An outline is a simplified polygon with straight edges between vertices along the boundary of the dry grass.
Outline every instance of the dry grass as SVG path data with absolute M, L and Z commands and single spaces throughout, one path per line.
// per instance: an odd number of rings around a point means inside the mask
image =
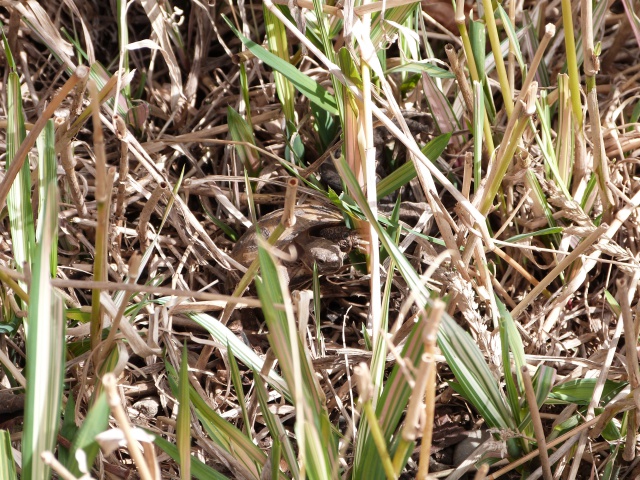
M 477 478 L 636 478 L 640 473 L 636 455 L 640 255 L 640 67 L 639 1 L 597 2 L 592 15 L 587 1 L 508 2 L 485 29 L 469 24 L 492 2 L 423 2 L 424 11 L 406 10 L 407 2 L 387 2 L 384 23 L 377 4 L 356 6 L 357 25 L 342 7 L 299 0 L 288 18 L 274 4 L 134 1 L 124 14 L 112 4 L 91 1 L 1 2 L 0 17 L 16 69 L 3 53 L 4 86 L 18 78 L 27 136 L 12 131 L 10 92 L 2 88 L 0 206 L 0 273 L 0 429 L 10 432 L 13 449 L 29 459 L 23 440 L 37 415 L 27 389 L 49 374 L 26 367 L 36 364 L 33 318 L 57 315 L 35 307 L 47 294 L 64 301 L 64 329 L 46 341 L 65 350 L 61 411 L 54 408 L 52 450 L 60 462 L 52 468 L 82 474 L 71 455 L 78 447 L 93 452 L 91 478 L 212 478 L 214 469 L 224 478 L 375 478 L 426 478 L 460 478 L 482 453 L 501 463 Z M 52 281 L 47 280 L 48 252 L 36 254 L 43 238 L 20 241 L 23 229 L 40 232 L 51 206 L 43 189 L 42 144 L 55 149 L 58 221 Z M 340 269 L 314 271 L 306 254 L 323 226 L 346 231 L 352 250 Z M 260 224 L 270 243 L 247 256 L 230 255 L 236 242 L 258 219 L 284 207 L 271 223 Z M 92 434 L 119 426 L 130 446 L 98 450 Z M 22 194 L 33 220 L 18 228 L 10 186 L 27 181 Z M 296 206 L 321 205 L 333 212 L 332 221 L 300 217 Z M 458 446 L 472 431 L 494 433 L 474 452 Z M 33 148 L 50 117 L 55 121 L 55 136 Z M 129 426 L 141 426 L 161 440 L 132 439 Z M 493 60 L 507 38 L 511 23 L 518 41 Z M 271 58 L 241 41 L 238 33 L 271 50 Z M 75 445 L 84 425 L 89 425 L 86 444 Z M 441 321 L 438 351 L 433 336 Z M 376 182 L 388 193 L 377 197 Z

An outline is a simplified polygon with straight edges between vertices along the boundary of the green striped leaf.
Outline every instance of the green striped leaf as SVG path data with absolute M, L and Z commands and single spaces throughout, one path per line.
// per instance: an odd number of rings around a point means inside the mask
M 0 430 L 0 477 L 4 480 L 17 480 L 17 476 L 16 467 L 13 455 L 13 450 L 11 444 L 10 432 L 6 430 Z
M 274 70 L 279 72 L 283 75 L 304 95 L 311 101 L 333 114 L 338 114 L 335 98 L 326 89 L 309 77 L 305 75 L 288 62 L 283 60 L 249 39 L 243 36 L 223 14 L 223 18 L 236 35 L 253 54 Z
M 41 454 L 45 451 L 54 451 L 60 418 L 60 407 L 64 377 L 65 337 L 65 319 L 62 300 L 50 284 L 52 266 L 50 262 L 53 243 L 57 230 L 58 210 L 56 184 L 51 181 L 45 188 L 46 195 L 42 221 L 34 261 L 28 316 L 27 354 L 29 359 L 26 366 L 26 381 L 27 381 L 22 449 L 23 463 L 23 478 L 50 479 L 50 468 L 41 460 Z

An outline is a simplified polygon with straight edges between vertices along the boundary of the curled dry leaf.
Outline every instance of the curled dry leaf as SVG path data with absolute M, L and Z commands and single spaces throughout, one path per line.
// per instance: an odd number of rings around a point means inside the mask
M 113 453 L 116 449 L 126 447 L 127 445 L 127 440 L 122 430 L 118 428 L 113 428 L 97 435 L 95 439 L 106 456 Z M 140 428 L 134 427 L 131 431 L 133 438 L 142 444 L 152 445 L 155 437 L 144 430 Z

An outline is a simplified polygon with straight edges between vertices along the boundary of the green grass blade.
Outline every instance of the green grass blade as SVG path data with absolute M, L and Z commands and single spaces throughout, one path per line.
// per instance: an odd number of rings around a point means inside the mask
M 75 455 L 78 450 L 82 450 L 85 455 L 87 464 L 90 468 L 97 456 L 99 451 L 99 446 L 95 439 L 96 435 L 107 430 L 110 412 L 105 392 L 102 392 L 95 401 L 88 412 L 82 424 L 76 433 L 71 446 L 66 467 L 75 475 L 79 477 L 81 474 Z
M 265 453 L 253 443 L 252 439 L 248 437 L 216 412 L 204 401 L 193 387 L 189 385 L 189 398 L 199 420 L 205 430 L 216 445 L 234 457 L 244 470 L 258 477 L 259 473 L 257 465 L 263 466 L 267 459 Z M 170 387 L 174 394 L 178 394 L 177 374 L 169 362 L 165 362 L 167 370 L 170 374 L 168 378 Z M 194 465 L 194 458 L 192 458 L 192 468 Z
M 271 13 L 267 7 L 263 5 L 264 22 L 266 33 L 268 47 L 270 52 L 280 58 L 283 62 L 290 63 L 289 58 L 289 48 L 285 28 L 281 21 Z M 293 85 L 288 81 L 286 77 L 278 71 L 274 69 L 274 80 L 278 97 L 280 101 L 285 118 L 288 122 L 295 123 L 295 114 L 294 101 L 295 93 Z
M 250 108 L 251 103 L 249 94 L 250 82 L 247 73 L 247 67 L 245 63 L 241 63 L 240 66 L 239 77 L 240 91 L 241 97 L 247 107 L 245 113 L 245 117 L 248 123 L 251 124 L 251 112 Z
M 377 197 L 380 199 L 396 191 L 410 182 L 417 175 L 413 162 L 409 161 L 380 181 L 377 185 Z M 434 163 L 437 159 L 443 153 L 447 146 L 451 137 L 451 133 L 446 133 L 433 138 L 421 151 Z
M 638 123 L 638 121 L 640 118 L 640 99 L 635 105 L 632 111 L 628 121 L 627 123 L 632 124 Z M 633 126 L 629 126 L 625 131 L 629 132 L 633 131 Z
M 526 363 L 523 344 L 517 329 L 509 312 L 501 301 L 496 297 L 496 303 L 498 307 L 499 317 L 499 324 L 502 354 L 502 364 L 504 372 L 507 401 L 511 411 L 511 415 L 517 425 L 521 425 L 524 414 L 522 406 L 526 401 L 523 378 L 521 369 Z M 515 440 L 518 442 L 525 452 L 530 450 L 526 438 L 519 438 Z M 526 432 L 530 438 L 533 432 Z
M 384 437 L 390 442 L 399 425 L 410 397 L 412 388 L 400 367 L 396 365 L 387 380 L 377 403 L 376 411 Z M 361 419 L 355 452 L 353 478 L 381 479 L 385 478 L 381 460 L 378 455 L 374 440 L 370 433 L 370 428 L 366 422 Z M 414 368 L 418 367 L 419 360 L 424 350 L 424 344 L 422 340 L 422 333 L 425 325 L 420 322 L 416 326 L 408 338 L 402 353 L 404 360 Z M 390 452 L 392 456 L 395 452 Z
M 324 430 L 325 433 L 334 433 L 320 428 L 312 421 L 306 419 L 298 424 L 296 431 L 297 438 L 304 438 L 304 445 L 306 452 L 306 464 L 308 476 L 310 478 L 322 480 L 331 480 L 333 469 L 331 463 L 331 458 L 337 459 L 337 455 L 331 455 L 332 447 L 324 442 L 321 433 Z M 326 427 L 331 427 L 330 423 L 328 419 L 322 423 L 325 423 Z
M 189 480 L 191 476 L 191 424 L 190 403 L 189 399 L 190 393 L 190 386 L 188 374 L 188 361 L 186 343 L 183 347 L 179 374 L 178 391 L 178 397 L 179 407 L 176 425 L 176 441 L 180 459 L 180 478 L 183 480 Z
M 576 45 L 576 36 L 574 32 L 571 0 L 561 0 L 562 10 L 562 17 L 564 29 L 564 33 L 566 56 L 566 70 L 569 76 L 569 83 L 570 87 L 573 113 L 579 128 L 582 128 L 582 105 L 580 95 L 580 75 L 578 69 L 580 63 L 577 58 L 577 55 L 582 56 L 582 51 L 577 52 Z
M 490 71 L 487 64 L 487 60 L 492 53 L 489 53 L 485 58 L 486 46 L 486 28 L 483 22 L 476 21 L 469 21 L 469 37 L 474 59 L 477 67 L 479 80 L 482 84 L 483 92 L 485 96 L 484 102 L 489 120 L 493 124 L 496 114 L 496 110 L 493 98 L 487 80 L 487 75 Z M 490 68 L 495 64 L 489 64 Z
M 247 145 L 256 145 L 252 126 L 232 108 L 228 106 L 227 111 L 227 121 L 231 138 L 237 142 L 244 142 L 235 144 L 235 148 L 242 163 L 250 176 L 252 176 L 259 172 L 260 164 L 260 159 L 255 149 Z
M 537 408 L 542 407 L 547 400 L 552 389 L 556 374 L 556 370 L 550 367 L 544 365 L 540 365 L 537 370 L 532 380 L 533 385 L 536 397 Z M 531 418 L 530 413 L 527 408 L 526 414 L 518 428 L 520 432 L 532 433 L 528 436 L 533 436 L 533 431 L 530 427 Z
M 17 270 L 21 272 L 25 264 L 30 266 L 35 247 L 35 234 L 31 195 L 31 182 L 29 162 L 25 162 L 14 182 L 7 198 L 13 252 Z M 6 159 L 8 168 L 26 135 L 22 106 L 21 89 L 18 74 L 11 71 L 8 76 L 7 87 L 7 135 L 6 140 L 7 144 Z
M 537 236 L 554 235 L 561 234 L 565 229 L 561 227 L 551 227 L 531 232 L 524 233 L 522 234 L 516 235 L 505 240 L 505 242 L 513 243 L 517 243 L 523 240 L 533 237 Z
M 508 363 L 504 363 L 505 371 L 505 377 L 511 377 L 510 372 L 507 371 L 507 366 L 513 363 L 515 371 L 515 375 L 518 381 L 517 387 L 520 392 L 524 392 L 524 384 L 522 377 L 521 369 L 526 365 L 524 346 L 521 337 L 509 311 L 501 301 L 496 298 L 500 320 L 500 327 L 505 331 L 505 343 L 503 346 L 503 350 L 507 349 L 511 356 Z M 514 417 L 517 418 L 514 411 Z
M 304 146 L 297 131 L 297 119 L 295 109 L 295 101 L 296 93 L 293 83 L 284 75 L 279 70 L 274 70 L 273 74 L 277 94 L 285 117 L 286 133 L 287 142 L 285 152 L 285 158 L 289 161 L 301 164 L 304 156 Z M 283 23 L 265 6 L 263 9 L 265 27 L 269 51 L 274 54 L 285 63 L 290 64 L 289 48 L 287 38 L 287 33 Z
M 388 69 L 386 73 L 408 72 L 415 73 L 425 73 L 431 77 L 444 79 L 455 78 L 455 75 L 449 71 L 433 65 L 429 60 L 424 60 L 422 61 L 416 61 L 407 63 Z
M 7 65 L 11 71 L 15 71 L 16 67 L 15 60 L 11 51 L 8 40 L 5 35 L 4 24 L 0 21 L 0 27 L 2 27 L 0 34 L 2 41 L 4 52 L 6 57 Z
M 548 110 L 548 106 L 542 105 L 540 99 L 536 103 L 536 110 L 540 119 L 540 134 L 536 131 L 535 135 L 536 141 L 540 147 L 545 165 L 549 169 L 556 184 L 567 199 L 573 199 L 568 189 L 568 185 L 562 180 L 558 167 L 559 163 L 554 150 L 553 145 L 551 129 L 549 121 L 544 121 L 548 118 L 545 114 Z M 528 124 L 533 125 L 531 118 Z M 542 93 L 541 99 L 547 94 Z
M 587 181 L 587 186 L 583 195 L 582 199 L 580 199 L 580 205 L 583 210 L 587 207 L 589 200 L 594 192 L 597 184 L 597 174 L 592 174 L 588 182 Z M 592 206 L 584 212 L 589 214 L 593 206 Z
M 321 151 L 325 151 L 328 149 L 332 142 L 339 132 L 339 127 L 340 123 L 335 116 L 320 107 L 315 102 L 310 102 L 310 107 L 315 119 L 313 126 L 318 134 L 320 144 L 319 149 Z
M 237 397 L 237 402 L 241 411 L 243 423 L 244 425 L 245 435 L 250 438 L 251 436 L 251 425 L 249 417 L 249 413 L 246 406 L 244 391 L 239 369 L 231 346 L 227 345 L 227 353 L 230 370 L 231 378 Z
M 301 461 L 305 465 L 309 478 L 330 479 L 337 465 L 338 455 L 337 444 L 324 402 L 324 397 L 317 382 L 314 369 L 298 334 L 288 293 L 283 287 L 274 262 L 268 252 L 260 245 L 259 250 L 260 269 L 263 279 L 257 279 L 256 286 L 269 332 L 268 336 L 269 342 L 277 358 L 284 377 L 290 390 L 294 392 L 293 403 L 296 409 L 296 417 L 295 430 L 299 448 L 302 453 Z M 274 309 L 274 304 L 285 304 L 285 311 Z
M 236 35 L 253 54 L 274 70 L 283 74 L 286 78 L 290 80 L 297 89 L 311 101 L 332 114 L 338 114 L 335 98 L 326 89 L 309 77 L 303 74 L 289 63 L 283 60 L 241 34 L 223 14 L 222 16 L 229 26 Z
M 469 334 L 463 331 L 452 328 L 450 322 L 443 322 L 442 329 L 446 335 L 439 337 L 439 345 L 445 355 L 458 383 L 456 388 L 480 413 L 491 428 L 501 428 L 514 429 L 516 425 L 498 383 L 494 378 L 476 344 Z
M 520 47 L 520 43 L 515 29 L 507 13 L 499 2 L 498 4 L 497 12 L 510 42 L 514 49 L 514 53 L 521 70 L 522 78 L 526 77 L 526 68 Z
M 29 360 L 26 366 L 26 377 L 27 381 L 22 449 L 23 461 L 23 478 L 34 478 L 46 480 L 50 477 L 50 468 L 44 464 L 40 456 L 45 450 L 54 451 L 60 416 L 60 406 L 64 375 L 65 335 L 65 319 L 62 300 L 49 283 L 52 267 L 50 263 L 50 254 L 57 228 L 57 192 L 55 183 L 49 183 L 46 188 L 46 195 L 42 221 L 41 236 L 38 240 L 35 258 L 33 264 L 33 275 L 30 292 L 31 301 L 28 314 L 29 330 L 26 349 Z
M 341 157 L 334 162 L 341 177 L 347 185 L 350 193 L 355 200 L 368 221 L 373 225 L 379 236 L 382 245 L 398 265 L 398 269 L 405 279 L 414 294 L 419 305 L 428 305 L 430 294 L 405 256 L 393 242 L 386 232 L 380 225 L 368 206 L 368 203 L 364 194 L 360 188 L 353 173 L 343 157 Z
M 313 0 L 313 4 L 315 16 L 314 22 L 315 30 L 318 38 L 321 44 L 323 53 L 329 58 L 329 60 L 335 63 L 336 59 L 336 56 L 332 39 L 337 32 L 331 30 L 331 26 L 326 14 L 324 13 L 322 8 L 325 3 L 319 0 Z
M 596 378 L 580 378 L 565 382 L 553 388 L 546 403 L 549 404 L 558 404 L 573 403 L 584 406 L 589 405 L 592 399 L 597 380 Z M 601 397 L 600 405 L 606 405 L 611 398 L 627 386 L 627 382 L 616 382 L 611 380 L 607 380 L 604 385 Z
M 262 382 L 258 381 L 255 386 L 256 392 L 264 422 L 267 426 L 274 442 L 278 442 L 283 452 L 285 460 L 291 473 L 292 478 L 298 478 L 300 474 L 300 470 L 297 461 L 297 457 L 286 431 L 279 418 L 270 411 L 268 401 L 268 394 Z M 256 377 L 259 374 L 255 373 Z
M 622 466 L 618 460 L 619 453 L 624 449 L 619 445 L 611 445 L 611 453 L 605 461 L 604 467 L 602 469 L 602 473 L 601 480 L 618 480 Z
M 196 415 L 204 430 L 215 445 L 228 456 L 234 460 L 237 464 L 232 466 L 232 471 L 236 472 L 242 472 L 242 476 L 249 478 L 254 478 L 258 479 L 260 475 L 260 471 L 257 466 L 264 465 L 267 460 L 267 456 L 260 451 L 256 452 L 254 449 L 255 445 L 238 430 L 233 437 L 228 437 L 228 432 L 227 425 L 234 428 L 227 420 L 221 417 L 216 419 L 211 413 L 205 414 L 201 409 L 196 409 Z M 264 456 L 264 459 L 257 460 L 260 454 Z
M 573 126 L 573 119 L 571 107 L 569 85 L 569 77 L 565 74 L 559 74 L 557 78 L 558 90 L 558 125 L 557 129 L 560 133 L 565 132 L 568 134 L 560 134 L 556 142 L 555 155 L 558 161 L 558 181 L 564 183 L 565 188 L 570 184 L 574 161 L 574 136 L 570 133 L 574 131 Z
M 372 351 L 372 358 L 370 364 L 370 371 L 372 383 L 377 390 L 382 390 L 384 383 L 388 346 L 386 337 L 389 327 L 389 317 L 391 297 L 393 285 L 393 275 L 387 275 L 381 300 L 381 313 L 380 330 L 383 335 L 379 335 Z M 391 226 L 387 229 L 390 235 L 397 246 L 399 242 L 401 230 L 399 226 L 400 198 L 399 196 L 390 218 Z M 388 271 L 392 273 L 395 269 L 395 263 L 391 260 Z M 376 403 L 379 396 L 376 392 L 374 396 Z
M 417 11 L 419 11 L 420 3 L 417 2 L 386 9 L 383 16 L 378 12 L 372 15 L 371 33 L 370 37 L 374 47 L 381 49 L 387 47 L 387 43 L 389 38 L 397 33 L 398 29 L 397 25 L 403 25 L 407 20 L 411 16 Z
M 275 439 L 272 444 L 269 458 L 271 466 L 271 473 L 270 471 L 271 478 L 280 478 L 280 468 L 281 448 L 281 444 L 279 440 Z
M 260 270 L 262 274 L 262 280 L 258 279 L 256 284 L 259 297 L 263 305 L 263 311 L 269 330 L 269 341 L 280 364 L 283 376 L 291 392 L 297 385 L 297 372 L 292 368 L 297 364 L 304 368 L 300 363 L 300 359 L 294 357 L 294 351 L 300 352 L 296 330 L 289 328 L 290 319 L 287 314 L 291 313 L 274 309 L 273 304 L 284 304 L 285 300 L 282 291 L 281 282 L 275 265 L 269 254 L 261 247 L 259 256 L 260 262 Z M 315 395 L 310 391 L 305 391 L 314 402 Z M 313 383 L 304 385 L 305 388 L 316 388 Z M 311 373 L 309 369 L 304 373 Z
M 196 313 L 188 313 L 187 317 L 198 323 L 209 332 L 216 341 L 223 345 L 229 345 L 233 348 L 234 356 L 248 367 L 257 371 L 261 371 L 264 361 L 234 333 L 230 330 L 218 320 L 213 317 L 206 314 Z M 287 399 L 291 399 L 291 395 L 287 386 L 282 377 L 272 369 L 266 379 L 270 386 Z M 169 299 L 161 299 L 165 302 Z
M 531 18 L 529 10 L 524 12 L 525 21 L 523 31 L 523 42 L 528 46 L 529 58 L 532 58 L 539 47 L 539 40 L 537 36 L 537 30 Z M 545 61 L 541 61 L 538 67 L 537 74 L 538 74 L 539 84 L 541 88 L 545 88 L 551 86 L 551 80 L 549 70 Z
M 127 4 L 126 0 L 116 0 L 118 34 L 118 41 L 120 50 L 122 57 L 121 61 L 125 76 L 129 73 L 130 69 L 129 64 L 129 52 L 127 48 L 129 44 L 129 38 L 128 25 L 126 17 L 127 11 Z M 127 84 L 123 89 L 123 93 L 127 99 L 130 99 L 130 85 Z
M 11 442 L 10 433 L 6 430 L 0 430 L 0 477 L 4 480 L 18 480 Z
M 39 160 L 39 167 L 38 171 L 39 175 L 39 218 L 43 218 L 43 208 L 45 204 L 46 190 L 46 185 L 55 184 L 56 180 L 57 159 L 55 149 L 55 139 L 54 120 L 49 120 L 37 140 L 37 145 Z M 52 269 L 51 275 L 55 277 L 57 266 L 58 236 L 56 231 L 52 239 L 51 262 Z M 41 229 L 44 222 L 38 222 L 37 236 L 40 238 L 42 234 Z
M 541 364 L 538 368 L 532 380 L 536 395 L 536 401 L 539 408 L 543 405 L 552 389 L 555 380 L 556 370 L 552 368 Z
M 58 434 L 59 438 L 63 438 L 68 441 L 69 448 L 65 445 L 60 445 L 57 454 L 58 461 L 68 469 L 73 463 L 70 458 L 70 446 L 72 441 L 76 438 L 79 428 L 75 421 L 75 413 L 76 403 L 72 392 L 66 397 L 66 404 L 63 411 L 63 420 Z M 68 354 L 71 353 L 71 349 L 67 344 L 67 350 Z
M 528 169 L 526 176 L 528 185 L 532 188 L 533 198 L 534 202 L 537 202 L 546 218 L 550 229 L 554 229 L 557 225 L 555 218 L 553 217 L 553 213 L 547 201 L 546 197 L 538 179 L 532 171 Z M 551 234 L 550 237 L 556 247 L 560 245 L 561 240 L 558 234 Z
M 480 82 L 474 81 L 473 84 L 473 125 L 474 147 L 473 168 L 474 192 L 477 192 L 481 181 L 483 134 L 483 124 L 485 116 L 485 110 L 484 93 Z
M 341 22 L 331 22 L 323 12 L 322 8 L 325 3 L 320 0 L 313 0 L 313 4 L 315 16 L 315 29 L 310 30 L 311 35 L 315 34 L 323 48 L 323 52 L 331 62 L 340 64 L 338 60 L 340 55 L 336 55 L 332 38 L 342 34 Z M 345 111 L 344 113 L 343 89 L 345 88 L 335 75 L 331 75 L 331 79 L 335 97 L 337 113 L 341 122 L 344 122 Z M 343 74 L 347 73 L 343 68 Z
M 636 38 L 636 42 L 640 45 L 640 16 L 634 6 L 633 0 L 623 0 L 622 3 L 626 14 L 628 18 L 633 31 Z
M 423 76 L 422 80 L 425 90 L 425 99 L 432 114 L 438 130 L 443 133 L 453 132 L 461 128 L 458 118 L 455 114 L 447 96 L 443 92 L 439 85 L 438 79 L 428 76 Z M 456 137 L 455 142 L 459 141 Z

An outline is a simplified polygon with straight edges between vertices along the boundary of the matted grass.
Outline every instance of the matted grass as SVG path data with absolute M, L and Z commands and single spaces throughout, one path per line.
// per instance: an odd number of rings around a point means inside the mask
M 378 479 L 421 478 L 636 478 L 640 375 L 638 363 L 640 155 L 640 1 L 368 2 L 345 5 L 314 0 L 219 3 L 151 1 L 102 3 L 90 1 L 5 2 L 1 8 L 3 80 L 0 127 L 0 478 L 21 478 Z M 257 230 L 256 245 L 240 238 Z

